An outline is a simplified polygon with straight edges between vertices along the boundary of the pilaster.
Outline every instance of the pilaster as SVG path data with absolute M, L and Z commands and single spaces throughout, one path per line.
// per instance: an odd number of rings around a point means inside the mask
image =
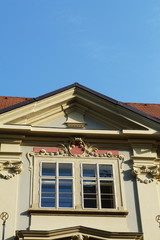
M 133 170 L 132 172 L 135 177 L 137 181 L 138 196 L 139 198 L 140 212 L 142 225 L 142 229 L 144 233 L 144 240 L 149 240 L 154 238 L 154 240 L 159 240 L 160 232 L 159 225 L 158 225 L 156 220 L 156 216 L 160 214 L 160 197 L 159 199 L 160 193 L 160 160 L 157 156 L 156 149 L 154 145 L 152 144 L 132 144 L 133 154 L 132 158 L 133 164 Z

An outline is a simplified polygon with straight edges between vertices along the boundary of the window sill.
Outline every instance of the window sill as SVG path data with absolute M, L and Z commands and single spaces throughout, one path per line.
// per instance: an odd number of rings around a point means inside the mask
M 81 210 L 73 209 L 61 209 L 43 208 L 31 208 L 28 210 L 30 215 L 49 215 L 83 215 L 100 216 L 126 216 L 128 215 L 128 211 L 122 210 L 113 209 L 111 210 L 94 210 L 86 209 L 88 210 L 80 209 Z

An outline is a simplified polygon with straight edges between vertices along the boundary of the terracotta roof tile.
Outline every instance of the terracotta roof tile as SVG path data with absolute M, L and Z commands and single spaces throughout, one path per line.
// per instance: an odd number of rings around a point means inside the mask
M 124 103 L 126 104 L 141 111 L 154 117 L 160 119 L 160 104 L 156 104 L 144 103 Z
M 14 105 L 25 101 L 30 99 L 32 98 L 18 97 L 12 97 L 0 96 L 0 109 L 3 109 Z
M 141 103 L 140 103 L 123 103 L 133 108 L 143 112 L 156 118 L 160 119 L 160 104 Z M 4 96 L 0 96 L 0 110 L 16 105 L 16 104 L 24 102 L 28 100 L 30 100 L 33 98 L 17 97 L 12 97 Z

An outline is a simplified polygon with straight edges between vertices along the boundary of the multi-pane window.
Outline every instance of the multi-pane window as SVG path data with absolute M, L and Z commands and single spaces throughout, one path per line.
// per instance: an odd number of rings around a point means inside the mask
M 61 208 L 74 208 L 89 209 L 109 209 L 116 208 L 115 191 L 114 175 L 113 170 L 113 165 L 109 164 L 99 163 L 100 164 L 94 163 L 90 164 L 86 162 L 84 163 L 77 159 L 74 163 L 58 162 L 41 162 L 40 179 L 40 207 Z M 73 165 L 75 169 L 73 170 Z M 73 171 L 75 173 L 73 176 Z
M 100 209 L 109 208 L 115 208 L 115 197 L 114 184 L 113 173 L 113 169 L 112 165 L 102 164 L 82 164 L 82 186 L 83 192 L 82 196 L 83 206 L 85 208 L 96 208 Z
M 41 196 L 41 207 L 68 208 L 72 208 L 73 206 L 73 170 L 72 163 L 52 163 L 42 162 L 41 173 L 41 180 L 40 178 L 41 184 L 40 183 L 41 190 L 40 188 Z

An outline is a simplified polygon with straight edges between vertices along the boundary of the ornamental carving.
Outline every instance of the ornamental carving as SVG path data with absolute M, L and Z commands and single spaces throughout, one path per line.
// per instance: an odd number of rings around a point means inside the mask
M 0 161 L 0 177 L 5 179 L 9 179 L 15 176 L 16 175 L 21 173 L 22 169 L 22 161 Z
M 143 183 L 150 183 L 154 181 L 155 180 L 160 181 L 160 167 L 159 165 L 155 165 L 153 164 L 151 165 L 133 165 L 133 170 L 132 172 L 135 177 L 136 175 L 137 180 Z
M 81 138 L 72 138 L 69 142 L 65 144 L 61 144 L 57 147 L 47 148 L 46 147 L 42 148 L 39 147 L 35 148 L 33 153 L 30 153 L 30 155 L 37 155 L 41 156 L 45 155 L 52 156 L 59 156 L 82 157 L 98 157 L 113 158 L 111 157 L 117 158 L 121 160 L 124 160 L 124 156 L 123 155 L 119 155 L 119 152 L 116 150 L 99 149 L 87 143 Z
M 71 239 L 74 240 L 88 240 L 89 238 L 89 236 L 80 234 L 79 234 L 72 236 Z

